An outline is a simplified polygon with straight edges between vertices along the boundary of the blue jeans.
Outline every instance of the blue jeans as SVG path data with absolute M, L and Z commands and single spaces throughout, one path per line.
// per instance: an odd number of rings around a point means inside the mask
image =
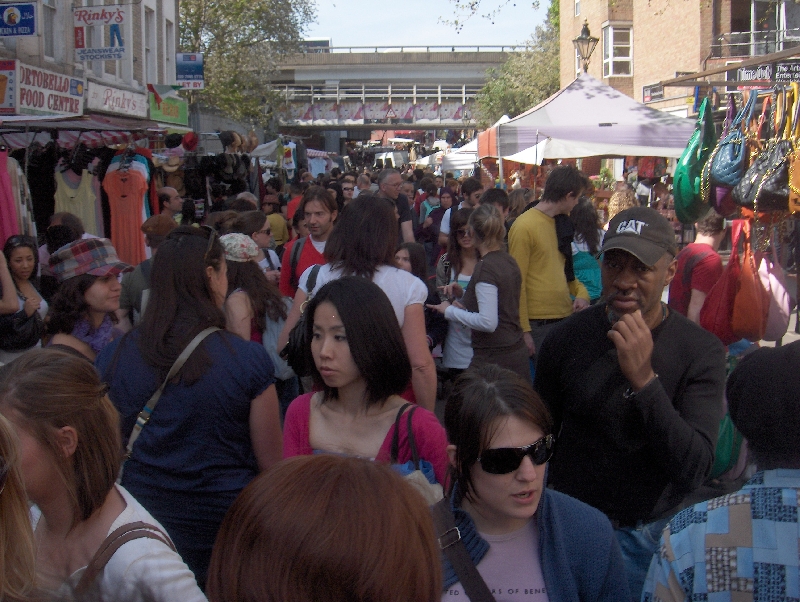
M 615 534 L 620 546 L 627 575 L 632 598 L 636 602 L 640 600 L 646 576 L 654 554 L 658 551 L 661 534 L 670 518 L 665 518 L 649 523 L 640 525 L 636 527 L 620 527 L 615 529 Z

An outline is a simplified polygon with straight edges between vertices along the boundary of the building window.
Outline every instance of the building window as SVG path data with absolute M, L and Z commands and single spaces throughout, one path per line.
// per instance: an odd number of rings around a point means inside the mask
M 632 76 L 632 28 L 629 26 L 612 26 L 608 25 L 603 30 L 603 77 L 618 76 Z
M 175 82 L 176 72 L 174 61 L 175 50 L 174 27 L 173 23 L 167 19 L 165 30 L 165 49 L 164 53 L 165 57 L 165 82 L 163 83 L 171 84 Z
M 575 16 L 579 16 L 580 14 L 580 0 L 575 0 L 575 13 L 574 11 Z
M 55 59 L 55 40 L 57 33 L 55 29 L 56 25 L 56 15 L 57 11 L 56 4 L 56 0 L 42 0 L 42 10 L 44 34 L 44 57 Z
M 145 7 L 145 60 L 144 64 L 145 70 L 145 83 L 157 83 L 156 56 L 156 51 L 155 46 L 156 42 L 155 19 L 155 11 Z

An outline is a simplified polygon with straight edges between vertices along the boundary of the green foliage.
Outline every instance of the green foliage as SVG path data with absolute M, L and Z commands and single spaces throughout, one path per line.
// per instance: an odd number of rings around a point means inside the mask
M 269 84 L 270 76 L 276 71 L 276 64 L 281 56 L 297 50 L 305 29 L 314 18 L 314 0 L 180 0 L 180 46 L 182 52 L 203 52 L 205 64 L 205 91 L 190 93 L 190 102 L 199 102 L 217 108 L 232 118 L 264 124 L 270 120 L 273 95 Z
M 560 82 L 559 61 L 559 15 L 558 0 L 551 0 L 547 20 L 543 25 L 537 26 L 532 38 L 526 42 L 526 50 L 511 55 L 503 66 L 496 70 L 491 70 L 488 81 L 476 97 L 477 119 L 479 127 L 488 127 L 505 114 L 513 117 L 536 105 L 558 91 Z

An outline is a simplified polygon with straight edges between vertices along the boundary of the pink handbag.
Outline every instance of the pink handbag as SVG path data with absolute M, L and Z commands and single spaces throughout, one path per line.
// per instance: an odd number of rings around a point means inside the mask
M 783 272 L 773 246 L 771 257 L 769 253 L 760 253 L 757 259 L 759 279 L 769 296 L 769 303 L 766 326 L 763 340 L 772 341 L 779 341 L 787 332 L 792 309 L 792 302 L 786 284 Z

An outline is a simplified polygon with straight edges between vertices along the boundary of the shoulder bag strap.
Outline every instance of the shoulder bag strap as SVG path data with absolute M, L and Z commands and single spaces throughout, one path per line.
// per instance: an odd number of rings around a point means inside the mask
M 420 460 L 416 444 L 413 430 L 412 419 L 414 413 L 418 406 L 414 405 L 407 413 L 407 423 L 408 439 L 415 470 L 420 470 Z
M 413 404 L 407 403 L 400 407 L 396 416 L 394 427 L 394 431 L 390 450 L 390 460 L 392 464 L 396 464 L 398 462 L 399 450 L 399 428 L 402 415 L 407 408 Z
M 434 522 L 438 536 L 438 541 L 440 548 L 454 569 L 468 597 L 471 602 L 495 602 L 495 599 L 473 562 L 461 538 L 460 531 L 456 525 L 450 506 L 450 500 L 446 497 L 432 506 L 432 510 Z
M 80 597 L 89 588 L 119 548 L 130 541 L 142 538 L 154 539 L 168 546 L 171 550 L 176 551 L 174 544 L 166 534 L 154 525 L 138 521 L 121 526 L 106 537 L 88 565 L 75 588 L 75 593 Z
M 126 448 L 126 452 L 117 482 L 121 482 L 125 461 L 131 456 L 134 444 L 142 430 L 149 420 L 168 382 L 174 378 L 194 351 L 207 336 L 221 329 L 217 327 L 209 327 L 197 334 L 178 357 L 175 361 L 164 381 L 152 396 L 139 414 L 129 438 Z
M 307 283 L 307 288 L 309 292 L 308 298 L 310 299 L 316 285 L 317 278 L 321 265 L 317 264 L 312 269 L 309 275 Z
M 296 289 L 299 283 L 299 276 L 296 272 L 302 250 L 307 239 L 307 237 L 302 237 L 296 241 L 292 248 L 290 259 L 290 284 L 293 289 Z

